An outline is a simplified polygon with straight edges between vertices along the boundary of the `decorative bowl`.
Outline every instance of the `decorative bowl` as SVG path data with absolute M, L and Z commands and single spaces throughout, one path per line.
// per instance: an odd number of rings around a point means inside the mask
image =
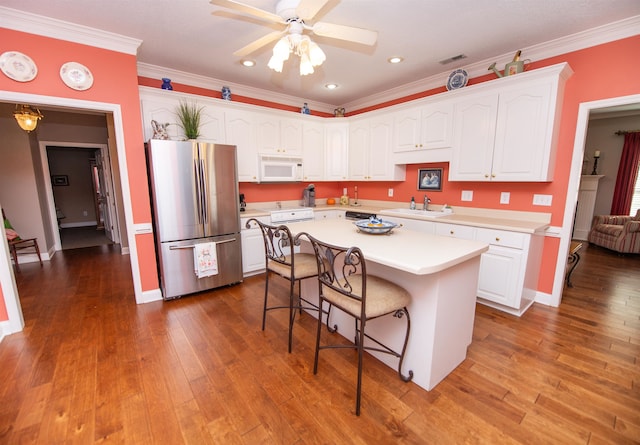
M 359 231 L 364 233 L 371 234 L 387 234 L 391 232 L 398 225 L 389 221 L 384 221 L 380 219 L 374 218 L 359 220 L 354 222 Z

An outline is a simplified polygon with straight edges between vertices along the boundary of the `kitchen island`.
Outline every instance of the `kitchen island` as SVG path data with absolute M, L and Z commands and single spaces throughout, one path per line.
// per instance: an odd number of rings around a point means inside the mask
M 387 235 L 376 235 L 361 233 L 352 222 L 341 220 L 301 222 L 289 225 L 293 235 L 305 232 L 325 242 L 343 246 L 358 246 L 363 252 L 367 261 L 367 271 L 401 285 L 413 296 L 408 309 L 411 319 L 411 331 L 403 368 L 405 374 L 411 369 L 414 373 L 413 382 L 425 389 L 431 390 L 465 359 L 468 347 L 471 342 L 475 315 L 476 293 L 481 254 L 488 249 L 488 243 L 443 237 L 413 231 L 398 227 Z M 403 343 L 404 324 L 393 317 L 383 317 L 367 323 L 367 331 L 393 348 Z M 337 325 L 339 333 L 351 341 L 354 337 L 354 324 L 352 318 L 334 308 L 331 314 L 331 325 Z M 318 285 L 316 280 L 304 280 L 302 293 L 311 300 L 317 299 Z M 372 354 L 392 368 L 397 368 L 397 361 L 385 354 Z M 302 251 L 312 251 L 309 242 L 302 242 Z

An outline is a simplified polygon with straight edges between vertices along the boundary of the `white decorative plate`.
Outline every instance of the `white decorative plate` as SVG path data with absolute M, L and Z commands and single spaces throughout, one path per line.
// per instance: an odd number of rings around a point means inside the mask
M 0 70 L 8 77 L 16 81 L 23 82 L 27 82 L 33 80 L 37 74 L 37 67 L 31 58 L 24 54 L 16 51 L 9 51 L 4 53 L 0 57 Z
M 80 90 L 80 91 L 89 89 L 93 83 L 93 76 L 90 70 L 82 64 L 75 62 L 68 62 L 63 64 L 60 70 L 60 76 L 64 83 L 69 87 L 76 90 Z
M 468 79 L 468 73 L 463 69 L 459 69 L 452 72 L 449 76 L 446 86 L 448 90 L 458 89 L 466 86 Z

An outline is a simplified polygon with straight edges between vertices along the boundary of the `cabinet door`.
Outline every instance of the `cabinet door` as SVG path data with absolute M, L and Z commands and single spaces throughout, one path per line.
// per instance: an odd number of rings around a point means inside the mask
M 284 151 L 284 154 L 291 155 L 291 154 L 302 155 L 303 153 L 303 123 L 298 119 L 280 119 L 280 141 L 281 147 Z
M 349 127 L 349 159 L 348 164 L 350 180 L 368 180 L 369 128 L 369 121 L 361 121 L 359 122 L 352 122 Z
M 225 115 L 223 111 L 212 106 L 203 106 L 200 131 L 201 136 L 198 138 L 204 141 L 219 143 L 225 143 L 226 139 L 225 134 Z
M 151 121 L 154 120 L 160 124 L 169 124 L 166 129 L 170 139 L 175 140 L 181 140 L 183 133 L 178 120 L 175 110 L 179 103 L 178 99 L 168 98 L 164 100 L 153 100 L 143 99 L 141 102 L 145 140 L 150 140 L 153 136 L 153 131 Z
M 275 117 L 270 115 L 258 114 L 256 121 L 256 134 L 257 148 L 259 153 L 278 154 L 284 154 L 284 150 L 281 145 L 280 136 L 280 127 L 278 119 Z
M 550 99 L 552 88 L 550 82 L 519 89 L 501 92 L 499 98 L 493 164 L 493 177 L 499 181 L 551 181 L 553 176 L 549 168 L 549 156 L 553 124 L 547 121 L 550 114 Z
M 489 250 L 481 255 L 481 260 L 477 293 L 479 297 L 510 307 L 518 309 L 520 305 L 520 301 L 522 286 L 518 284 L 521 274 L 521 267 L 523 263 L 523 252 L 522 250 L 490 245 Z
M 492 160 L 495 136 L 496 116 L 499 96 L 495 93 L 482 96 L 473 96 L 454 104 L 454 138 L 451 163 L 449 173 L 449 180 L 458 181 L 491 181 Z
M 420 143 L 421 134 L 420 123 L 420 108 L 412 108 L 395 113 L 394 120 L 394 152 L 401 152 L 418 150 L 421 148 Z
M 427 221 L 408 218 L 402 218 L 383 215 L 385 216 L 381 216 L 384 221 L 389 221 L 401 225 L 401 228 L 397 229 L 400 230 L 405 229 L 417 231 L 422 233 L 435 234 L 435 223 L 433 222 Z
M 238 180 L 241 182 L 256 182 L 258 179 L 258 165 L 253 115 L 245 111 L 237 111 L 231 110 L 226 113 L 225 123 L 226 139 L 228 144 L 232 144 L 237 146 L 237 162 Z
M 332 123 L 326 124 L 325 131 L 325 179 L 329 181 L 342 181 L 347 179 L 348 175 L 348 153 L 349 148 L 348 141 L 348 123 L 341 123 L 336 124 Z
M 427 149 L 444 148 L 452 146 L 453 124 L 453 104 L 449 102 L 447 103 L 437 103 L 431 104 L 422 108 L 420 116 L 420 148 Z
M 305 181 L 319 181 L 324 180 L 324 164 L 325 152 L 324 129 L 323 125 L 319 123 L 304 122 L 303 127 L 303 175 Z
M 389 117 L 383 118 L 375 118 L 370 121 L 369 129 L 368 168 L 367 180 L 400 180 L 399 174 L 396 174 L 396 170 L 403 167 L 395 166 L 391 159 L 391 149 L 393 141 L 393 120 Z
M 243 229 L 241 232 L 242 250 L 243 275 L 248 275 L 265 270 L 266 266 L 265 260 L 264 243 L 262 233 L 260 229 Z M 244 228 L 244 224 L 241 226 Z

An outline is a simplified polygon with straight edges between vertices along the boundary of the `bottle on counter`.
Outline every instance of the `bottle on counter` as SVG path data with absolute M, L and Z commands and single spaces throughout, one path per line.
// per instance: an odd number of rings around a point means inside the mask
M 416 208 L 415 198 L 412 195 L 410 203 L 410 208 L 411 210 L 415 210 Z

